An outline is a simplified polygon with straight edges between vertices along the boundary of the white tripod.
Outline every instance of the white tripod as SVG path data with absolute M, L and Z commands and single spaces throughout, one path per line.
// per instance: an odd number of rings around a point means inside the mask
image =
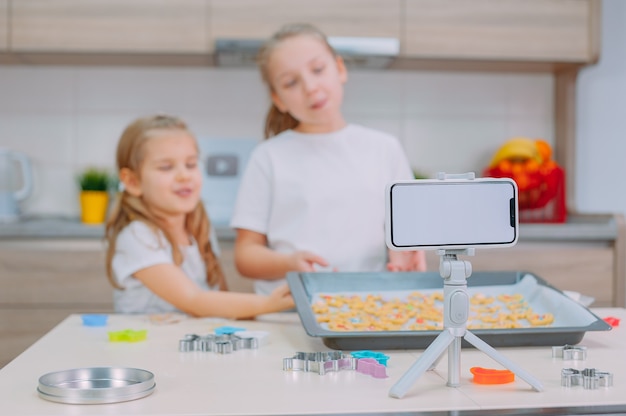
M 472 273 L 471 262 L 456 259 L 458 254 L 474 255 L 474 248 L 456 250 L 439 250 L 440 260 L 440 273 L 444 281 L 444 329 L 428 347 L 419 358 L 392 387 L 389 392 L 390 397 L 402 398 L 414 382 L 426 371 L 435 367 L 447 348 L 448 362 L 448 386 L 455 387 L 460 386 L 460 367 L 461 337 L 472 345 L 489 356 L 528 383 L 537 391 L 543 391 L 543 385 L 534 377 L 505 357 L 488 344 L 466 329 L 469 312 L 469 297 L 467 293 L 467 279 Z

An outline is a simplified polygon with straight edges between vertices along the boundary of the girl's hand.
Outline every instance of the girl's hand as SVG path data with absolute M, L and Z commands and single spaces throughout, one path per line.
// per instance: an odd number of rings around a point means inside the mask
M 269 297 L 269 306 L 272 311 L 281 311 L 294 308 L 295 304 L 288 285 L 287 284 L 283 284 L 272 291 Z
M 392 272 L 411 271 L 419 271 L 421 272 L 426 271 L 426 263 L 424 251 L 399 251 L 389 250 L 389 261 L 387 265 L 387 269 Z
M 315 264 L 324 267 L 328 267 L 328 262 L 323 258 L 313 253 L 305 251 L 298 251 L 293 253 L 290 257 L 291 267 L 292 271 L 309 272 L 316 272 Z

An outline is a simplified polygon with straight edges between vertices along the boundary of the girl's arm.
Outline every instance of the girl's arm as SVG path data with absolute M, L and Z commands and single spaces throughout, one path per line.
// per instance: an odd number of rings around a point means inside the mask
M 297 271 L 310 272 L 314 271 L 315 264 L 325 267 L 329 266 L 325 259 L 312 253 L 304 251 L 299 251 L 289 254 L 280 253 L 268 248 L 266 235 L 249 230 L 241 229 L 237 229 L 237 235 L 235 245 L 235 263 L 238 270 L 242 275 L 251 278 L 274 280 L 284 278 L 287 272 L 292 271 Z
M 180 268 L 173 264 L 159 264 L 146 268 L 134 273 L 134 277 L 141 281 L 146 287 L 158 296 L 178 309 L 190 315 L 200 317 L 221 317 L 235 319 L 251 318 L 261 314 L 286 310 L 294 307 L 294 302 L 286 284 L 276 289 L 268 296 L 264 296 L 255 294 L 204 290 L 191 281 Z
M 389 261 L 386 268 L 390 271 L 419 271 L 421 272 L 426 271 L 426 260 L 424 251 L 401 251 L 389 250 Z

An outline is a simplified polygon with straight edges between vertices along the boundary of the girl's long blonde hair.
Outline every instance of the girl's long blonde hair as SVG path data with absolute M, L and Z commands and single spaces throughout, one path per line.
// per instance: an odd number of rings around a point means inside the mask
M 268 70 L 268 63 L 272 53 L 276 47 L 283 41 L 290 38 L 298 36 L 310 36 L 316 38 L 325 45 L 335 58 L 337 53 L 329 43 L 326 35 L 313 25 L 302 23 L 285 25 L 280 29 L 268 40 L 262 45 L 257 56 L 257 64 L 260 70 L 262 79 L 271 90 L 273 89 Z M 290 129 L 296 128 L 300 122 L 287 112 L 282 112 L 272 103 L 266 117 L 264 132 L 265 139 L 275 136 L 284 131 Z
M 106 256 L 106 266 L 107 276 L 111 284 L 118 289 L 123 289 L 117 284 L 112 271 L 112 261 L 116 248 L 116 239 L 119 233 L 132 221 L 142 221 L 152 228 L 156 234 L 160 230 L 165 236 L 172 247 L 173 260 L 175 264 L 180 265 L 183 261 L 182 252 L 168 231 L 159 227 L 157 219 L 151 212 L 142 199 L 131 195 L 125 191 L 117 192 L 114 206 L 106 224 L 105 235 L 108 245 Z M 138 174 L 145 155 L 145 144 L 152 137 L 150 133 L 156 130 L 183 130 L 193 136 L 184 122 L 174 116 L 158 115 L 153 117 L 140 118 L 131 123 L 124 131 L 118 143 L 116 158 L 118 173 L 121 169 L 126 168 Z M 185 225 L 187 232 L 195 238 L 206 266 L 207 280 L 210 285 L 218 285 L 225 288 L 225 282 L 223 272 L 211 246 L 209 235 L 211 224 L 202 202 L 200 200 L 195 209 L 186 216 Z

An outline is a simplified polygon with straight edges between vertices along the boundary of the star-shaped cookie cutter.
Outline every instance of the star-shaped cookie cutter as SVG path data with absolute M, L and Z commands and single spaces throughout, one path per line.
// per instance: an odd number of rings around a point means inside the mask
M 298 371 L 313 372 L 323 376 L 328 372 L 332 371 L 349 370 L 355 370 L 358 359 L 345 354 L 341 351 L 332 351 L 328 352 L 297 352 L 294 356 L 283 359 L 283 371 Z
M 598 370 L 594 368 L 587 368 L 583 370 L 579 370 L 571 368 L 564 368 L 561 372 L 561 386 L 566 387 L 570 387 L 582 385 L 584 389 L 597 389 L 600 387 L 611 387 L 613 384 L 613 374 L 608 372 Z

